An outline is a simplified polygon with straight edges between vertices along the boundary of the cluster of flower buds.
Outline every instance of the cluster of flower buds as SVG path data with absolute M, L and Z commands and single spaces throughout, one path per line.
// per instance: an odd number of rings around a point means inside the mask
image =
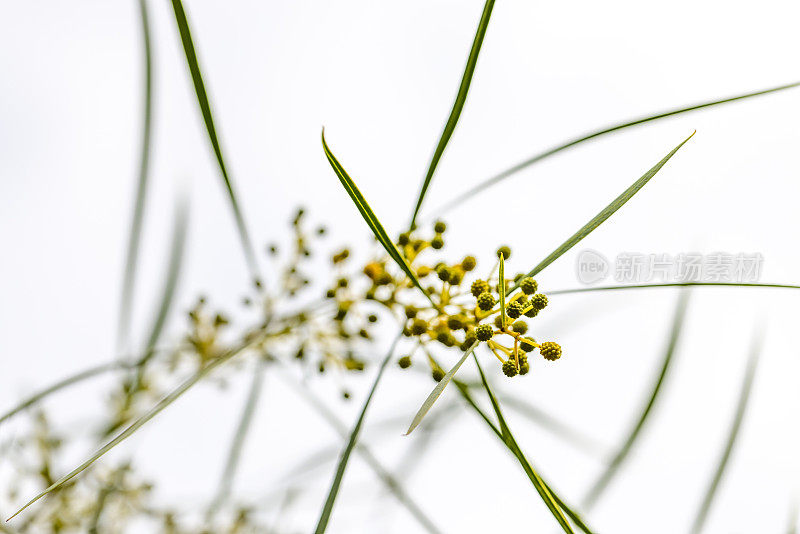
M 529 372 L 528 354 L 538 348 L 544 358 L 553 362 L 561 356 L 561 347 L 553 342 L 538 343 L 532 338 L 525 336 L 529 327 L 523 318 L 533 318 L 549 304 L 546 295 L 537 292 L 539 284 L 532 278 L 521 275 L 512 280 L 503 280 L 507 287 L 516 282 L 519 292 L 508 300 L 502 314 L 499 305 L 499 281 L 496 265 L 487 280 L 476 279 L 469 285 L 466 280 L 478 265 L 475 257 L 469 254 L 456 263 L 425 261 L 426 257 L 423 253 L 427 248 L 437 251 L 444 247 L 444 237 L 447 227 L 444 222 L 438 221 L 433 225 L 433 236 L 427 239 L 418 236 L 418 232 L 401 234 L 397 241 L 398 248 L 430 297 L 429 301 L 418 298 L 413 282 L 402 274 L 395 276 L 385 259 L 368 263 L 363 272 L 372 283 L 364 296 L 405 317 L 404 335 L 417 341 L 415 350 L 400 357 L 397 363 L 403 369 L 411 367 L 417 349 L 424 353 L 433 378 L 438 381 L 442 379 L 445 373 L 430 354 L 430 343 L 467 351 L 479 342 L 486 342 L 488 347 L 501 361 L 503 371 L 508 377 Z M 510 258 L 510 249 L 502 246 L 496 253 L 504 259 Z M 511 339 L 510 346 L 505 346 L 498 340 L 504 335 Z

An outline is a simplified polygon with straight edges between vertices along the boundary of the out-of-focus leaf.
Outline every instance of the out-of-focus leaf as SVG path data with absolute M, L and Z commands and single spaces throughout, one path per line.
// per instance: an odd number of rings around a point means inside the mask
M 753 340 L 746 370 L 741 388 L 736 411 L 730 428 L 725 446 L 718 461 L 717 466 L 697 513 L 691 529 L 692 534 L 699 534 L 702 530 L 715 497 L 716 492 L 723 477 L 729 460 L 735 446 L 746 411 L 761 350 L 762 342 L 762 336 L 759 332 Z
M 709 101 L 681 108 L 674 109 L 610 126 L 569 140 L 544 152 L 535 155 L 481 182 L 450 201 L 434 212 L 440 214 L 460 205 L 488 188 L 533 165 L 552 156 L 590 140 L 630 127 L 688 112 L 759 96 L 775 93 L 800 86 L 800 82 L 792 83 L 754 92 L 742 94 L 728 98 Z
M 605 470 L 591 487 L 583 501 L 582 508 L 588 510 L 594 505 L 619 469 L 637 440 L 643 427 L 654 406 L 672 361 L 683 327 L 688 306 L 690 291 L 685 289 L 679 297 L 659 372 L 655 378 L 651 390 L 638 418 Z

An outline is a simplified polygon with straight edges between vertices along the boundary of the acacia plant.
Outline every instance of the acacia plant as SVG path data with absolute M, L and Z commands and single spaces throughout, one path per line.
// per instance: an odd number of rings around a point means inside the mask
M 18 508 L 0 532 L 124 532 L 143 519 L 161 532 L 276 532 L 260 520 L 257 507 L 237 498 L 231 487 L 265 372 L 284 372 L 335 379 L 343 385 L 370 371 L 375 376 L 354 425 L 346 427 L 304 382 L 296 385 L 311 404 L 344 438 L 327 497 L 320 507 L 315 533 L 321 534 L 332 524 L 336 499 L 353 452 L 362 456 L 384 486 L 426 532 L 445 532 L 359 438 L 370 404 L 390 363 L 432 382 L 432 391 L 415 414 L 407 413 L 407 434 L 453 407 L 434 405 L 448 384 L 459 394 L 458 406 L 472 412 L 516 460 L 557 527 L 566 532 L 594 532 L 582 512 L 539 474 L 505 419 L 503 410 L 520 406 L 521 399 L 499 399 L 491 384 L 503 379 L 522 380 L 539 365 L 550 365 L 571 353 L 535 325 L 538 314 L 547 313 L 548 302 L 567 292 L 636 289 L 637 285 L 542 291 L 536 277 L 630 201 L 695 134 L 689 135 L 535 266 L 514 265 L 511 248 L 499 242 L 493 251 L 471 251 L 455 263 L 443 260 L 448 228 L 443 219 L 423 224 L 419 213 L 466 101 L 495 1 L 486 0 L 453 106 L 431 158 L 406 229 L 388 231 L 322 136 L 322 148 L 333 172 L 319 180 L 338 179 L 381 247 L 366 262 L 355 264 L 349 247 L 333 252 L 328 273 L 315 272 L 307 260 L 318 253 L 327 233 L 324 225 L 313 225 L 302 208 L 291 222 L 291 245 L 273 244 L 266 246 L 275 283 L 269 290 L 261 282 L 257 257 L 226 165 L 187 16 L 180 0 L 171 0 L 188 70 L 253 281 L 252 290 L 243 304 L 258 311 L 258 320 L 249 325 L 236 325 L 201 296 L 188 311 L 184 334 L 175 342 L 161 343 L 179 275 L 187 223 L 186 206 L 178 208 L 162 298 L 147 339 L 135 357 L 126 357 L 75 374 L 34 394 L 0 416 L 0 424 L 15 416 L 30 418 L 30 431 L 4 443 L 4 455 L 13 460 L 13 482 L 6 487 L 4 498 Z M 152 483 L 138 475 L 132 462 L 108 462 L 103 456 L 157 416 L 201 380 L 224 377 L 223 366 L 229 375 L 253 368 L 253 380 L 216 494 L 203 504 L 200 517 L 152 501 Z M 97 450 L 67 473 L 54 472 L 54 465 L 71 438 L 54 432 L 40 401 L 88 378 L 110 372 L 118 373 L 103 420 L 97 422 Z M 145 56 L 143 141 L 120 309 L 120 346 L 130 348 L 128 336 L 147 186 L 153 109 L 152 55 L 147 3 L 139 0 Z M 549 157 L 615 131 L 676 115 L 798 87 L 792 84 L 683 107 L 624 122 L 571 139 L 515 165 L 449 201 L 440 212 L 461 203 L 518 172 Z M 631 450 L 659 393 L 678 340 L 688 304 L 688 289 L 683 289 L 662 363 L 642 414 L 580 506 L 585 513 L 595 503 Z M 756 341 L 729 440 L 696 517 L 694 532 L 701 531 L 746 408 L 759 347 Z M 567 428 L 541 417 L 537 421 L 566 440 L 578 440 Z M 469 358 L 480 380 L 471 382 L 457 374 Z M 799 288 L 780 284 L 726 284 L 735 287 Z M 689 282 L 646 286 L 669 288 L 715 284 Z M 385 333 L 391 327 L 398 333 L 388 344 Z M 489 256 L 492 264 L 481 266 L 476 258 Z M 348 386 L 342 385 L 342 397 L 351 398 Z M 315 288 L 325 278 L 323 294 Z M 491 413 L 480 406 L 488 400 Z

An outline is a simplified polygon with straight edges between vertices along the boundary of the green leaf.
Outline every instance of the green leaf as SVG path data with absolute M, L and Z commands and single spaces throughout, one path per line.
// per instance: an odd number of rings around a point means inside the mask
M 172 0 L 172 4 L 178 29 L 200 109 L 206 128 L 209 140 L 212 146 L 229 198 L 234 215 L 240 239 L 251 274 L 256 281 L 260 279 L 255 253 L 227 168 L 215 126 L 209 98 L 207 93 L 186 14 L 181 0 Z
M 435 308 L 439 309 L 438 305 L 434 303 L 429 294 L 425 291 L 417 277 L 386 232 L 383 226 L 353 181 L 330 150 L 326 142 L 323 128 L 322 135 L 322 143 L 325 154 L 331 166 L 345 189 L 376 238 L 395 262 L 428 299 Z
M 172 306 L 179 279 L 185 248 L 189 215 L 188 196 L 182 193 L 177 199 L 176 212 L 172 230 L 172 236 L 170 246 L 170 254 L 158 308 L 147 338 L 145 347 L 146 353 L 142 360 L 146 362 L 151 356 L 152 352 L 162 333 Z
M 30 396 L 5 413 L 0 416 L 0 424 L 29 407 L 39 402 L 50 395 L 75 384 L 110 371 L 114 371 L 133 368 L 136 364 L 134 363 L 116 361 L 95 366 L 58 381 L 52 385 Z
M 675 283 L 664 283 L 642 284 L 629 285 L 607 286 L 548 291 L 548 295 L 559 295 L 603 291 L 610 291 L 630 289 L 645 289 L 660 288 L 683 287 L 734 287 L 757 288 L 799 289 L 800 286 L 783 284 L 755 283 L 738 283 L 716 282 L 679 282 Z
M 678 145 L 660 161 L 635 182 L 600 212 L 529 272 L 527 276 L 533 277 L 570 249 L 593 231 L 618 210 L 640 190 L 695 133 L 694 132 Z M 511 291 L 516 290 L 519 284 L 515 284 Z
M 231 443 L 223 472 L 214 498 L 207 511 L 207 517 L 211 518 L 231 494 L 231 490 L 244 446 L 263 387 L 266 362 L 265 358 L 259 358 L 255 363 L 250 388 L 242 410 L 238 424 Z
M 466 384 L 457 380 L 452 381 L 458 387 L 459 391 L 468 404 L 482 419 L 486 424 L 508 448 L 508 444 L 503 434 L 476 403 L 469 393 L 469 389 Z M 585 524 L 580 515 L 573 511 L 553 490 L 551 486 L 546 482 L 539 475 L 538 479 L 542 481 L 549 492 L 558 505 L 575 523 L 581 530 L 587 534 L 593 534 L 593 531 Z M 522 465 L 523 462 L 533 469 L 523 454 L 519 451 L 522 458 L 512 451 Z
M 570 534 L 575 534 L 566 518 L 560 506 L 550 490 L 532 466 L 525 456 L 515 439 L 503 416 L 498 402 L 487 381 L 484 373 L 476 356 L 472 354 L 480 375 L 482 384 L 489 398 L 498 420 L 500 429 L 498 435 L 507 447 L 517 459 L 536 490 L 563 530 Z
M 574 138 L 544 152 L 535 155 L 481 182 L 434 211 L 440 214 L 457 206 L 492 186 L 533 165 L 554 155 L 588 141 L 616 131 L 680 114 L 732 102 L 782 91 L 800 86 L 800 82 L 792 83 L 754 92 L 742 94 L 728 98 L 709 101 L 681 108 L 672 109 L 652 115 L 621 123 Z
M 414 229 L 417 216 L 437 166 L 456 126 L 465 103 L 484 37 L 487 30 L 494 3 L 494 0 L 486 0 L 481 18 L 476 32 L 458 92 L 450 114 L 433 155 L 419 194 L 410 225 L 410 229 Z
M 392 475 L 378 460 L 368 447 L 362 443 L 356 443 L 355 450 L 381 481 L 387 490 L 392 493 L 400 504 L 404 506 L 417 521 L 421 527 L 431 534 L 442 534 L 439 529 L 407 492 L 399 480 Z M 334 412 L 322 401 L 306 383 L 301 383 L 285 372 L 284 377 L 287 378 L 287 383 L 295 389 L 297 393 L 301 396 L 345 439 L 349 439 L 349 431 Z M 318 465 L 321 455 L 317 454 L 292 472 L 296 473 L 304 471 L 314 465 Z M 280 364 L 287 368 L 283 362 L 276 360 Z M 396 423 L 392 421 L 392 427 Z
M 746 410 L 762 346 L 762 336 L 758 332 L 752 343 L 747 366 L 740 393 L 736 411 L 729 432 L 727 441 L 718 462 L 717 467 L 710 482 L 703 500 L 700 505 L 691 530 L 692 534 L 699 534 L 702 530 L 715 497 L 716 492 L 725 472 L 727 465 L 736 443 Z
M 153 102 L 153 84 L 152 51 L 148 10 L 146 0 L 139 0 L 140 16 L 144 57 L 144 99 L 143 106 L 142 139 L 136 194 L 128 242 L 121 294 L 117 338 L 117 348 L 118 352 L 124 349 L 128 340 L 133 303 L 133 291 L 135 284 L 142 225 L 144 216 L 149 166 L 152 128 Z
M 402 336 L 402 330 L 396 338 L 386 356 L 382 362 L 368 395 L 364 403 L 359 416 L 352 430 L 348 441 L 342 452 L 338 466 L 325 503 L 316 527 L 315 534 L 323 534 L 327 527 L 339 489 L 351 454 L 356 444 L 367 410 L 388 363 L 392 357 L 396 346 Z
M 499 253 L 499 280 L 498 284 L 499 302 L 501 317 L 501 324 L 503 329 L 505 329 L 507 324 L 506 309 L 506 283 L 504 269 L 504 253 Z
M 409 435 L 421 422 L 430 409 L 440 396 L 446 387 L 466 360 L 469 355 L 473 353 L 478 344 L 477 340 L 462 356 L 458 362 L 453 366 L 435 386 L 415 415 L 408 429 L 404 435 Z
M 619 469 L 631 450 L 652 410 L 671 364 L 681 333 L 685 318 L 688 305 L 690 292 L 685 289 L 680 295 L 673 319 L 671 330 L 664 352 L 659 372 L 655 378 L 651 391 L 638 418 L 605 470 L 591 487 L 583 501 L 583 508 L 587 510 L 593 506 Z
M 77 467 L 56 481 L 29 501 L 7 520 L 11 520 L 37 501 L 49 493 L 59 488 L 85 470 L 112 449 L 128 438 L 148 422 L 180 397 L 193 386 L 212 371 L 223 364 L 242 351 L 248 348 L 249 344 L 243 344 L 222 354 L 186 380 L 168 394 L 152 408 L 133 422 L 124 430 Z

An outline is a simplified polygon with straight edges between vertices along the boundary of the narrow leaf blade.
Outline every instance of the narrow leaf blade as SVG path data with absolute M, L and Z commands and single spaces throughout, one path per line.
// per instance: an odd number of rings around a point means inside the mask
M 714 500 L 716 492 L 723 477 L 730 458 L 735 446 L 746 411 L 761 350 L 762 339 L 759 332 L 752 343 L 746 371 L 743 379 L 736 411 L 729 432 L 727 441 L 718 461 L 716 469 L 701 503 L 691 529 L 692 534 L 699 534 L 702 530 Z
M 503 416 L 498 402 L 488 383 L 477 358 L 472 355 L 478 369 L 484 389 L 489 397 L 499 423 L 501 434 L 501 438 L 509 450 L 513 453 L 528 476 L 532 484 L 565 533 L 574 534 L 573 530 L 560 507 L 549 489 L 527 459 L 516 441 Z
M 472 198 L 487 189 L 533 165 L 561 152 L 575 147 L 587 141 L 627 128 L 689 112 L 720 105 L 800 87 L 800 82 L 787 84 L 753 92 L 741 94 L 727 98 L 708 101 L 681 108 L 676 108 L 617 124 L 576 137 L 514 165 L 503 171 L 481 182 L 445 204 L 435 211 L 439 214 L 446 212 Z
M 323 534 L 327 527 L 340 486 L 351 454 L 355 446 L 368 408 L 387 365 L 394 353 L 394 349 L 402 336 L 402 330 L 396 338 L 386 356 L 382 362 L 359 416 L 353 428 L 348 441 L 342 452 L 335 476 L 333 481 L 316 527 L 315 534 Z
M 352 179 L 330 150 L 326 142 L 323 128 L 322 135 L 322 143 L 325 154 L 336 175 L 358 209 L 370 229 L 389 255 L 414 284 L 428 299 L 435 308 L 439 307 L 425 290 L 414 272 L 399 252 L 381 223 Z
M 619 469 L 636 442 L 654 406 L 670 367 L 679 341 L 687 312 L 690 294 L 690 290 L 684 290 L 679 297 L 659 372 L 655 378 L 651 391 L 636 421 L 607 467 L 591 487 L 583 501 L 583 508 L 588 510 L 594 505 Z
M 258 267 L 252 242 L 229 175 L 216 129 L 210 102 L 205 86 L 188 20 L 181 0 L 171 0 L 172 5 L 183 48 L 197 98 L 198 103 L 206 128 L 209 140 L 212 146 L 228 195 L 247 263 L 252 276 L 256 280 L 260 279 Z
M 440 159 L 458 122 L 460 115 L 465 103 L 480 51 L 488 26 L 495 0 L 486 0 L 482 14 L 462 78 L 460 86 L 452 109 L 431 160 L 430 164 L 421 188 L 411 220 L 410 229 L 415 228 L 415 222 L 428 188 Z
M 666 163 L 695 133 L 694 132 L 678 145 L 661 160 L 628 188 L 593 218 L 530 271 L 527 276 L 535 276 L 597 228 L 618 210 L 647 184 L 650 180 Z M 515 285 L 514 290 L 519 286 Z
M 466 360 L 469 355 L 473 353 L 479 342 L 475 342 L 463 355 L 460 359 L 444 376 L 435 386 L 414 417 L 405 435 L 408 435 L 418 426 L 449 383 Z
M 142 225 L 144 218 L 150 156 L 153 108 L 153 67 L 149 17 L 146 0 L 139 0 L 140 20 L 141 24 L 144 61 L 144 86 L 142 136 L 136 193 L 127 247 L 124 273 L 121 292 L 117 334 L 117 352 L 123 351 L 128 340 L 133 303 L 133 292 L 135 285 Z

